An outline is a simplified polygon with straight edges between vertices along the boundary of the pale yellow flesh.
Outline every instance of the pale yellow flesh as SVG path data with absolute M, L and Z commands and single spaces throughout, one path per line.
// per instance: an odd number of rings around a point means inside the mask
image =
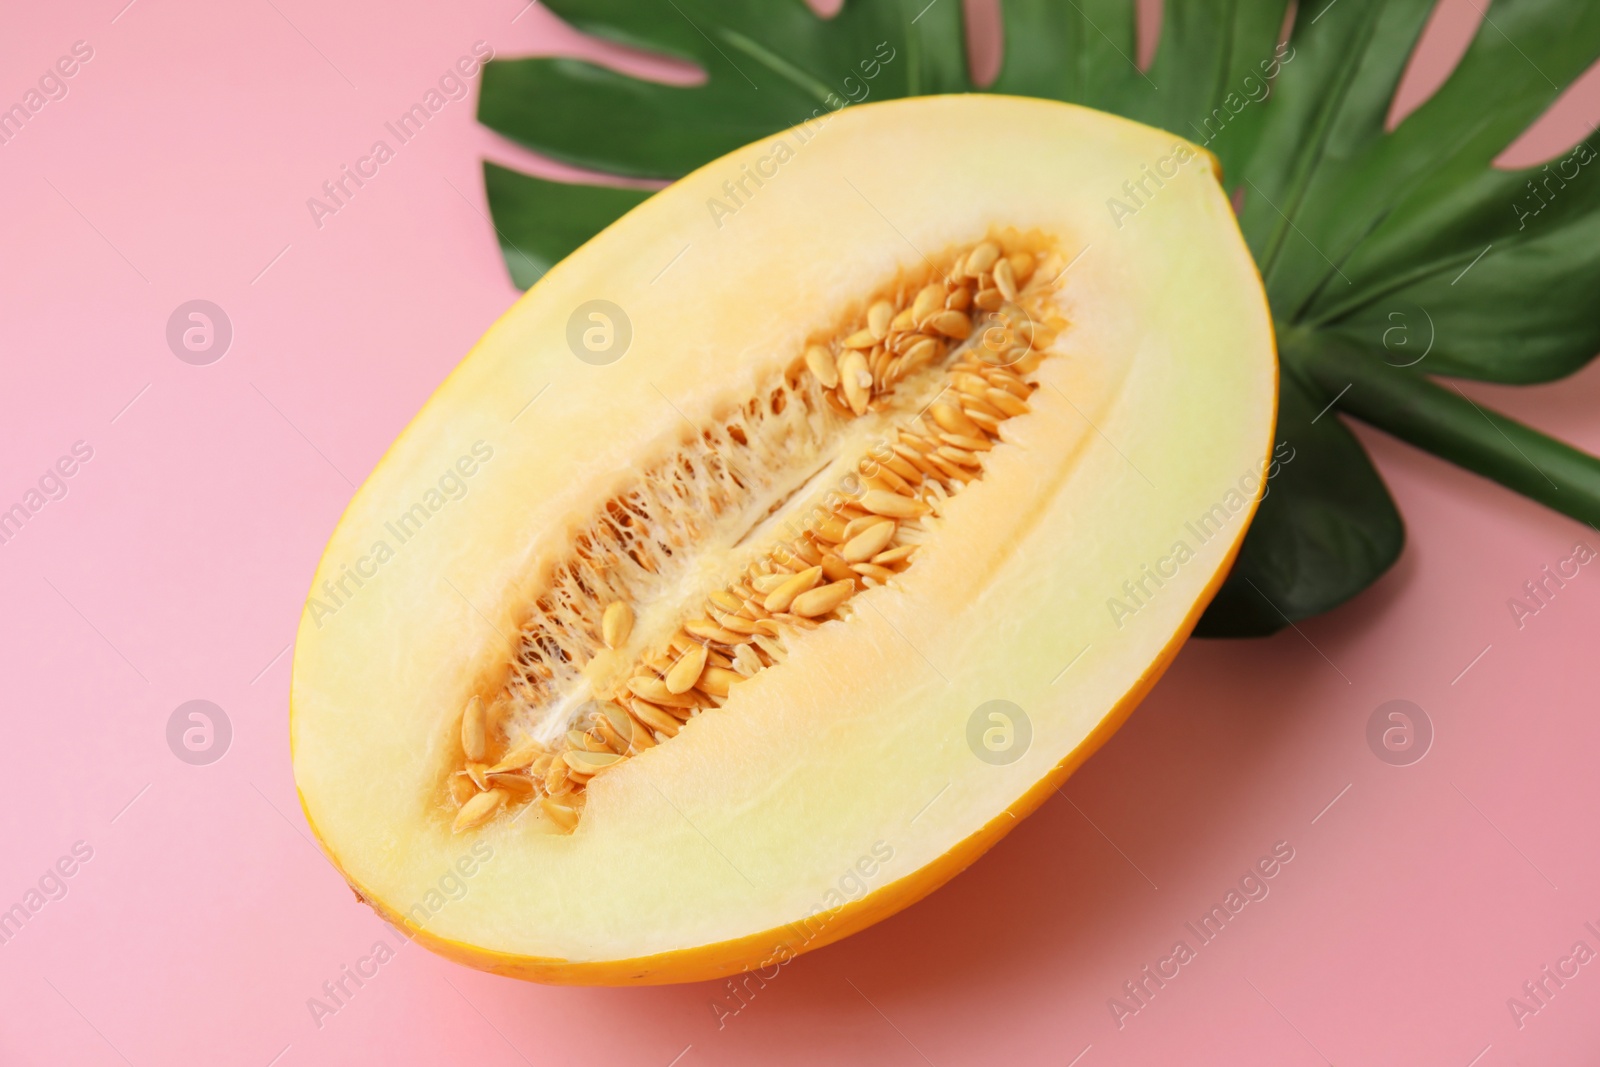
M 1167 134 L 1071 106 L 997 97 L 938 97 L 846 109 L 804 142 L 793 132 L 741 150 L 668 188 L 560 264 L 495 326 L 396 443 L 352 503 L 325 553 L 313 595 L 385 540 L 395 554 L 333 613 L 304 617 L 295 653 L 291 727 L 296 776 L 308 818 L 343 872 L 367 899 L 450 955 L 487 968 L 546 981 L 674 981 L 714 976 L 829 941 L 922 895 L 1004 832 L 1003 811 L 1030 808 L 1060 762 L 1081 759 L 1153 679 L 1215 586 L 1249 520 L 1273 426 L 1276 368 L 1264 295 L 1206 155 L 1164 164 L 1183 143 Z M 1058 298 L 1072 325 L 1040 368 L 1032 414 L 1010 421 L 980 483 L 952 502 L 940 536 L 893 587 L 861 593 L 855 616 L 792 642 L 790 660 L 736 687 L 726 707 L 593 784 L 579 830 L 559 837 L 532 816 L 455 836 L 439 782 L 459 757 L 450 729 L 469 693 L 503 661 L 541 567 L 638 461 L 795 359 L 809 335 L 919 258 L 1008 226 L 1053 234 L 1072 263 Z M 572 309 L 598 297 L 626 309 L 634 340 L 620 362 L 596 367 L 574 358 L 565 340 Z M 967 746 L 968 717 L 995 698 L 1019 704 L 1033 726 L 1028 753 L 1007 767 L 981 763 Z M 494 453 L 404 545 L 386 528 L 480 440 Z M 789 157 L 720 228 L 707 204 L 745 165 L 773 159 L 781 139 Z M 1106 202 L 1147 167 L 1178 171 L 1119 224 Z M 459 900 L 438 893 L 440 878 L 476 845 L 479 858 Z M 785 927 L 833 909 L 827 926 Z M 1219 528 L 1202 541 L 1197 520 L 1210 512 Z M 1174 568 L 1171 550 L 1182 540 L 1193 557 Z M 1144 580 L 1138 604 L 1122 586 Z M 1159 589 L 1143 568 L 1167 571 Z

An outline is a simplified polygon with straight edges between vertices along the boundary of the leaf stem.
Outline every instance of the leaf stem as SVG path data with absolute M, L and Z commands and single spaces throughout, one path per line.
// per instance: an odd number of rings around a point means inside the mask
M 1284 337 L 1284 362 L 1303 370 L 1333 401 L 1331 405 L 1397 437 L 1591 526 L 1600 526 L 1600 459 L 1478 404 L 1452 385 L 1441 385 L 1411 370 L 1395 367 L 1371 351 L 1336 339 L 1303 334 Z

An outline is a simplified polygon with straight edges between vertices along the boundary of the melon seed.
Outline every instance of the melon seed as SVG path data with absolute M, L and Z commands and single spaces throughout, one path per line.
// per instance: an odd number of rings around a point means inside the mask
M 663 709 L 645 700 L 637 699 L 629 703 L 630 712 L 648 729 L 665 733 L 669 736 L 675 735 L 678 729 L 678 722 Z
M 575 828 L 579 820 L 579 812 L 577 808 L 560 802 L 552 798 L 547 797 L 540 800 L 540 807 L 563 831 L 570 831 Z
M 877 525 L 885 521 L 884 517 L 868 513 L 852 519 L 845 527 L 843 542 L 848 543 L 861 533 L 870 527 Z
M 903 354 L 904 360 L 910 368 L 915 369 L 936 358 L 942 346 L 937 338 L 924 336 L 908 346 Z
M 932 405 L 930 413 L 937 424 L 944 429 L 952 433 L 976 437 L 981 436 L 981 430 L 956 405 L 946 402 L 939 402 Z
M 662 707 L 694 707 L 692 698 L 673 692 L 662 679 L 647 675 L 639 675 L 628 680 L 628 689 L 639 698 Z
M 665 684 L 668 691 L 675 694 L 685 693 L 692 689 L 705 667 L 708 653 L 707 646 L 697 644 L 681 656 L 666 675 Z
M 837 368 L 831 352 L 825 347 L 818 345 L 811 345 L 806 349 L 805 356 L 806 365 L 811 372 L 825 388 L 831 389 L 837 386 L 839 380 Z
M 769 594 L 781 586 L 793 576 L 789 573 L 780 571 L 774 573 L 756 576 L 751 583 L 756 591 L 763 594 Z
M 852 411 L 857 415 L 865 414 L 873 380 L 866 361 L 858 350 L 846 352 L 839 366 L 841 384 L 847 401 Z
M 756 621 L 736 615 L 725 615 L 719 619 L 724 629 L 742 636 L 747 636 L 757 632 Z
M 465 804 L 478 793 L 476 783 L 464 772 L 459 772 L 451 776 L 449 784 L 452 799 L 458 808 Z
M 880 553 L 871 558 L 870 562 L 882 566 L 889 566 L 906 561 L 914 554 L 918 547 L 914 544 L 906 544 Z
M 531 765 L 537 757 L 545 751 L 545 747 L 536 740 L 529 740 L 515 747 L 499 761 L 487 769 L 490 774 L 522 770 Z
M 524 775 L 511 773 L 498 773 L 487 776 L 491 787 L 505 791 L 508 796 L 512 794 L 525 795 L 534 792 L 534 783 L 531 778 Z
M 1007 302 L 1014 302 L 1017 298 L 1017 285 L 1013 269 L 1009 260 L 1001 260 L 993 266 L 993 276 L 996 288 Z
M 945 288 L 941 285 L 934 283 L 926 286 L 918 292 L 912 307 L 912 321 L 921 322 L 934 312 L 942 308 L 945 295 Z
M 729 630 L 714 623 L 708 619 L 696 619 L 684 624 L 687 632 L 696 639 L 716 642 L 727 645 L 731 645 L 739 643 L 745 635 Z
M 712 696 L 725 697 L 729 695 L 732 684 L 742 679 L 743 675 L 735 670 L 713 666 L 708 666 L 698 680 L 698 688 Z
M 787 611 L 797 596 L 813 588 L 822 576 L 821 566 L 813 566 L 789 578 L 765 598 L 762 606 L 769 612 Z
M 744 608 L 744 601 L 731 590 L 723 589 L 713 591 L 708 595 L 708 599 L 723 610 L 736 613 Z
M 480 761 L 484 758 L 486 749 L 486 714 L 482 699 L 475 694 L 468 702 L 464 710 L 461 727 L 461 739 L 463 751 L 469 761 Z
M 927 326 L 946 336 L 959 340 L 967 338 L 971 331 L 971 321 L 962 310 L 948 309 L 936 313 L 927 320 Z
M 563 759 L 571 771 L 591 775 L 614 766 L 625 758 L 618 754 L 574 750 L 563 753 Z
M 1031 410 L 1026 403 L 1004 390 L 995 388 L 990 388 L 985 395 L 985 399 L 992 405 L 1007 415 L 1013 417 L 1025 414 Z
M 852 578 L 853 574 L 848 565 L 838 554 L 830 554 L 825 556 L 820 566 L 824 576 L 831 581 L 838 581 Z
M 861 497 L 861 505 L 874 514 L 892 518 L 903 519 L 917 518 L 928 513 L 928 507 L 912 498 L 873 488 Z
M 458 832 L 477 827 L 488 821 L 503 805 L 508 796 L 504 790 L 496 788 L 476 795 L 466 802 L 458 812 L 453 823 L 453 831 Z
M 984 241 L 975 246 L 967 256 L 965 272 L 969 277 L 980 278 L 994 266 L 1000 255 L 1000 249 L 997 244 L 992 241 Z
M 758 654 L 752 650 L 752 645 L 741 645 L 736 651 L 732 661 L 734 671 L 743 677 L 753 677 L 763 666 Z M 758 636 L 755 640 L 759 642 L 762 638 Z
M 626 602 L 616 601 L 607 606 L 602 616 L 602 633 L 605 646 L 614 649 L 619 648 L 627 639 L 631 631 L 634 619 L 632 610 Z
M 870 526 L 845 544 L 841 550 L 841 556 L 848 563 L 859 563 L 870 559 L 884 548 L 894 536 L 897 530 L 897 525 L 893 520 L 884 519 Z
M 834 581 L 828 585 L 808 591 L 795 598 L 792 608 L 794 614 L 808 618 L 824 615 L 838 607 L 854 593 L 855 587 L 851 580 Z
M 596 731 L 574 730 L 567 731 L 566 738 L 567 745 L 570 749 L 594 752 L 609 750 L 609 745 Z
M 882 341 L 889 332 L 890 324 L 896 313 L 894 306 L 888 300 L 879 300 L 870 307 L 868 313 L 868 329 L 876 340 Z
M 947 445 L 971 452 L 985 452 L 991 450 L 993 446 L 993 442 L 983 436 L 966 435 L 954 433 L 941 433 L 938 438 Z

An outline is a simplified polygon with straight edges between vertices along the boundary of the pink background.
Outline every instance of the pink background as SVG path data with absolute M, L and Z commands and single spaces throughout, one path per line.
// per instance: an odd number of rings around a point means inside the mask
M 80 39 L 95 55 L 0 153 L 0 359 L 0 509 L 18 501 L 77 440 L 94 455 L 0 553 L 6 743 L 0 746 L 0 909 L 19 901 L 80 840 L 94 853 L 0 953 L 0 1062 L 8 1064 L 785 1064 L 1173 1063 L 1578 1064 L 1600 1051 L 1600 963 L 1588 965 L 1519 1029 L 1506 1001 L 1600 922 L 1600 721 L 1593 704 L 1600 677 L 1600 571 L 1589 567 L 1519 631 L 1506 605 L 1526 581 L 1599 534 L 1379 435 L 1361 431 L 1402 505 L 1412 535 L 1402 561 L 1377 587 L 1340 611 L 1264 642 L 1192 643 L 1128 726 L 1032 819 L 944 891 L 868 932 L 794 962 L 719 1028 L 712 1002 L 734 1005 L 722 984 L 625 990 L 541 988 L 470 971 L 406 947 L 319 1028 L 306 1002 L 387 934 L 313 847 L 295 799 L 285 731 L 290 641 L 316 558 L 353 488 L 469 345 L 514 298 L 484 212 L 480 157 L 560 174 L 474 125 L 472 101 L 453 102 L 319 230 L 305 203 L 479 39 L 503 55 L 556 51 L 602 54 L 541 9 L 510 0 L 334 6 L 291 0 L 218 4 L 107 0 L 33 7 L 0 35 L 0 104 L 9 105 Z M 1213 943 L 1119 1030 L 1106 1004 L 1280 840 L 1295 858 Z M 1468 391 L 1588 450 L 1600 450 L 1600 369 L 1552 387 Z M 1428 756 L 1406 768 L 1380 763 L 1364 739 L 1371 711 L 1395 697 L 1421 704 L 1437 732 Z M 164 342 L 168 314 L 194 297 L 220 303 L 235 326 L 231 351 L 209 367 L 180 363 Z M 180 763 L 164 738 L 174 708 L 199 697 L 226 709 L 232 747 L 209 767 Z M 1552 157 L 1600 119 L 1600 80 L 1593 77 L 1512 154 L 1522 163 Z M 1406 88 L 1410 99 L 1434 86 L 1478 20 L 1473 0 L 1445 3 L 1431 61 Z

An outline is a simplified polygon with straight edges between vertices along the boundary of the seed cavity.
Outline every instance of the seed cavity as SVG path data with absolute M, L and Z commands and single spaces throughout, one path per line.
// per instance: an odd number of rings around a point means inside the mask
M 987 457 L 1003 442 L 1002 423 L 1029 413 L 1033 374 L 1066 324 L 1050 299 L 1064 261 L 1043 236 L 1008 233 L 938 257 L 920 276 L 904 276 L 875 294 L 833 333 L 807 343 L 781 378 L 697 429 L 697 436 L 646 469 L 575 533 L 569 554 L 556 563 L 520 627 L 517 649 L 499 689 L 471 696 L 460 713 L 460 762 L 444 783 L 458 833 L 485 826 L 506 810 L 534 803 L 554 830 L 565 833 L 579 826 L 590 782 L 674 737 L 705 712 L 720 709 L 740 683 L 782 663 L 808 631 L 849 618 L 851 598 L 894 581 L 914 564 L 918 546 L 936 537 L 944 504 L 982 477 Z M 853 425 L 869 426 L 880 437 L 855 464 L 856 489 L 811 505 L 796 529 L 792 510 L 807 502 L 810 482 L 839 458 Z M 694 586 L 696 552 L 743 549 L 730 580 L 681 604 L 682 589 Z M 791 519 L 781 539 L 767 526 Z

